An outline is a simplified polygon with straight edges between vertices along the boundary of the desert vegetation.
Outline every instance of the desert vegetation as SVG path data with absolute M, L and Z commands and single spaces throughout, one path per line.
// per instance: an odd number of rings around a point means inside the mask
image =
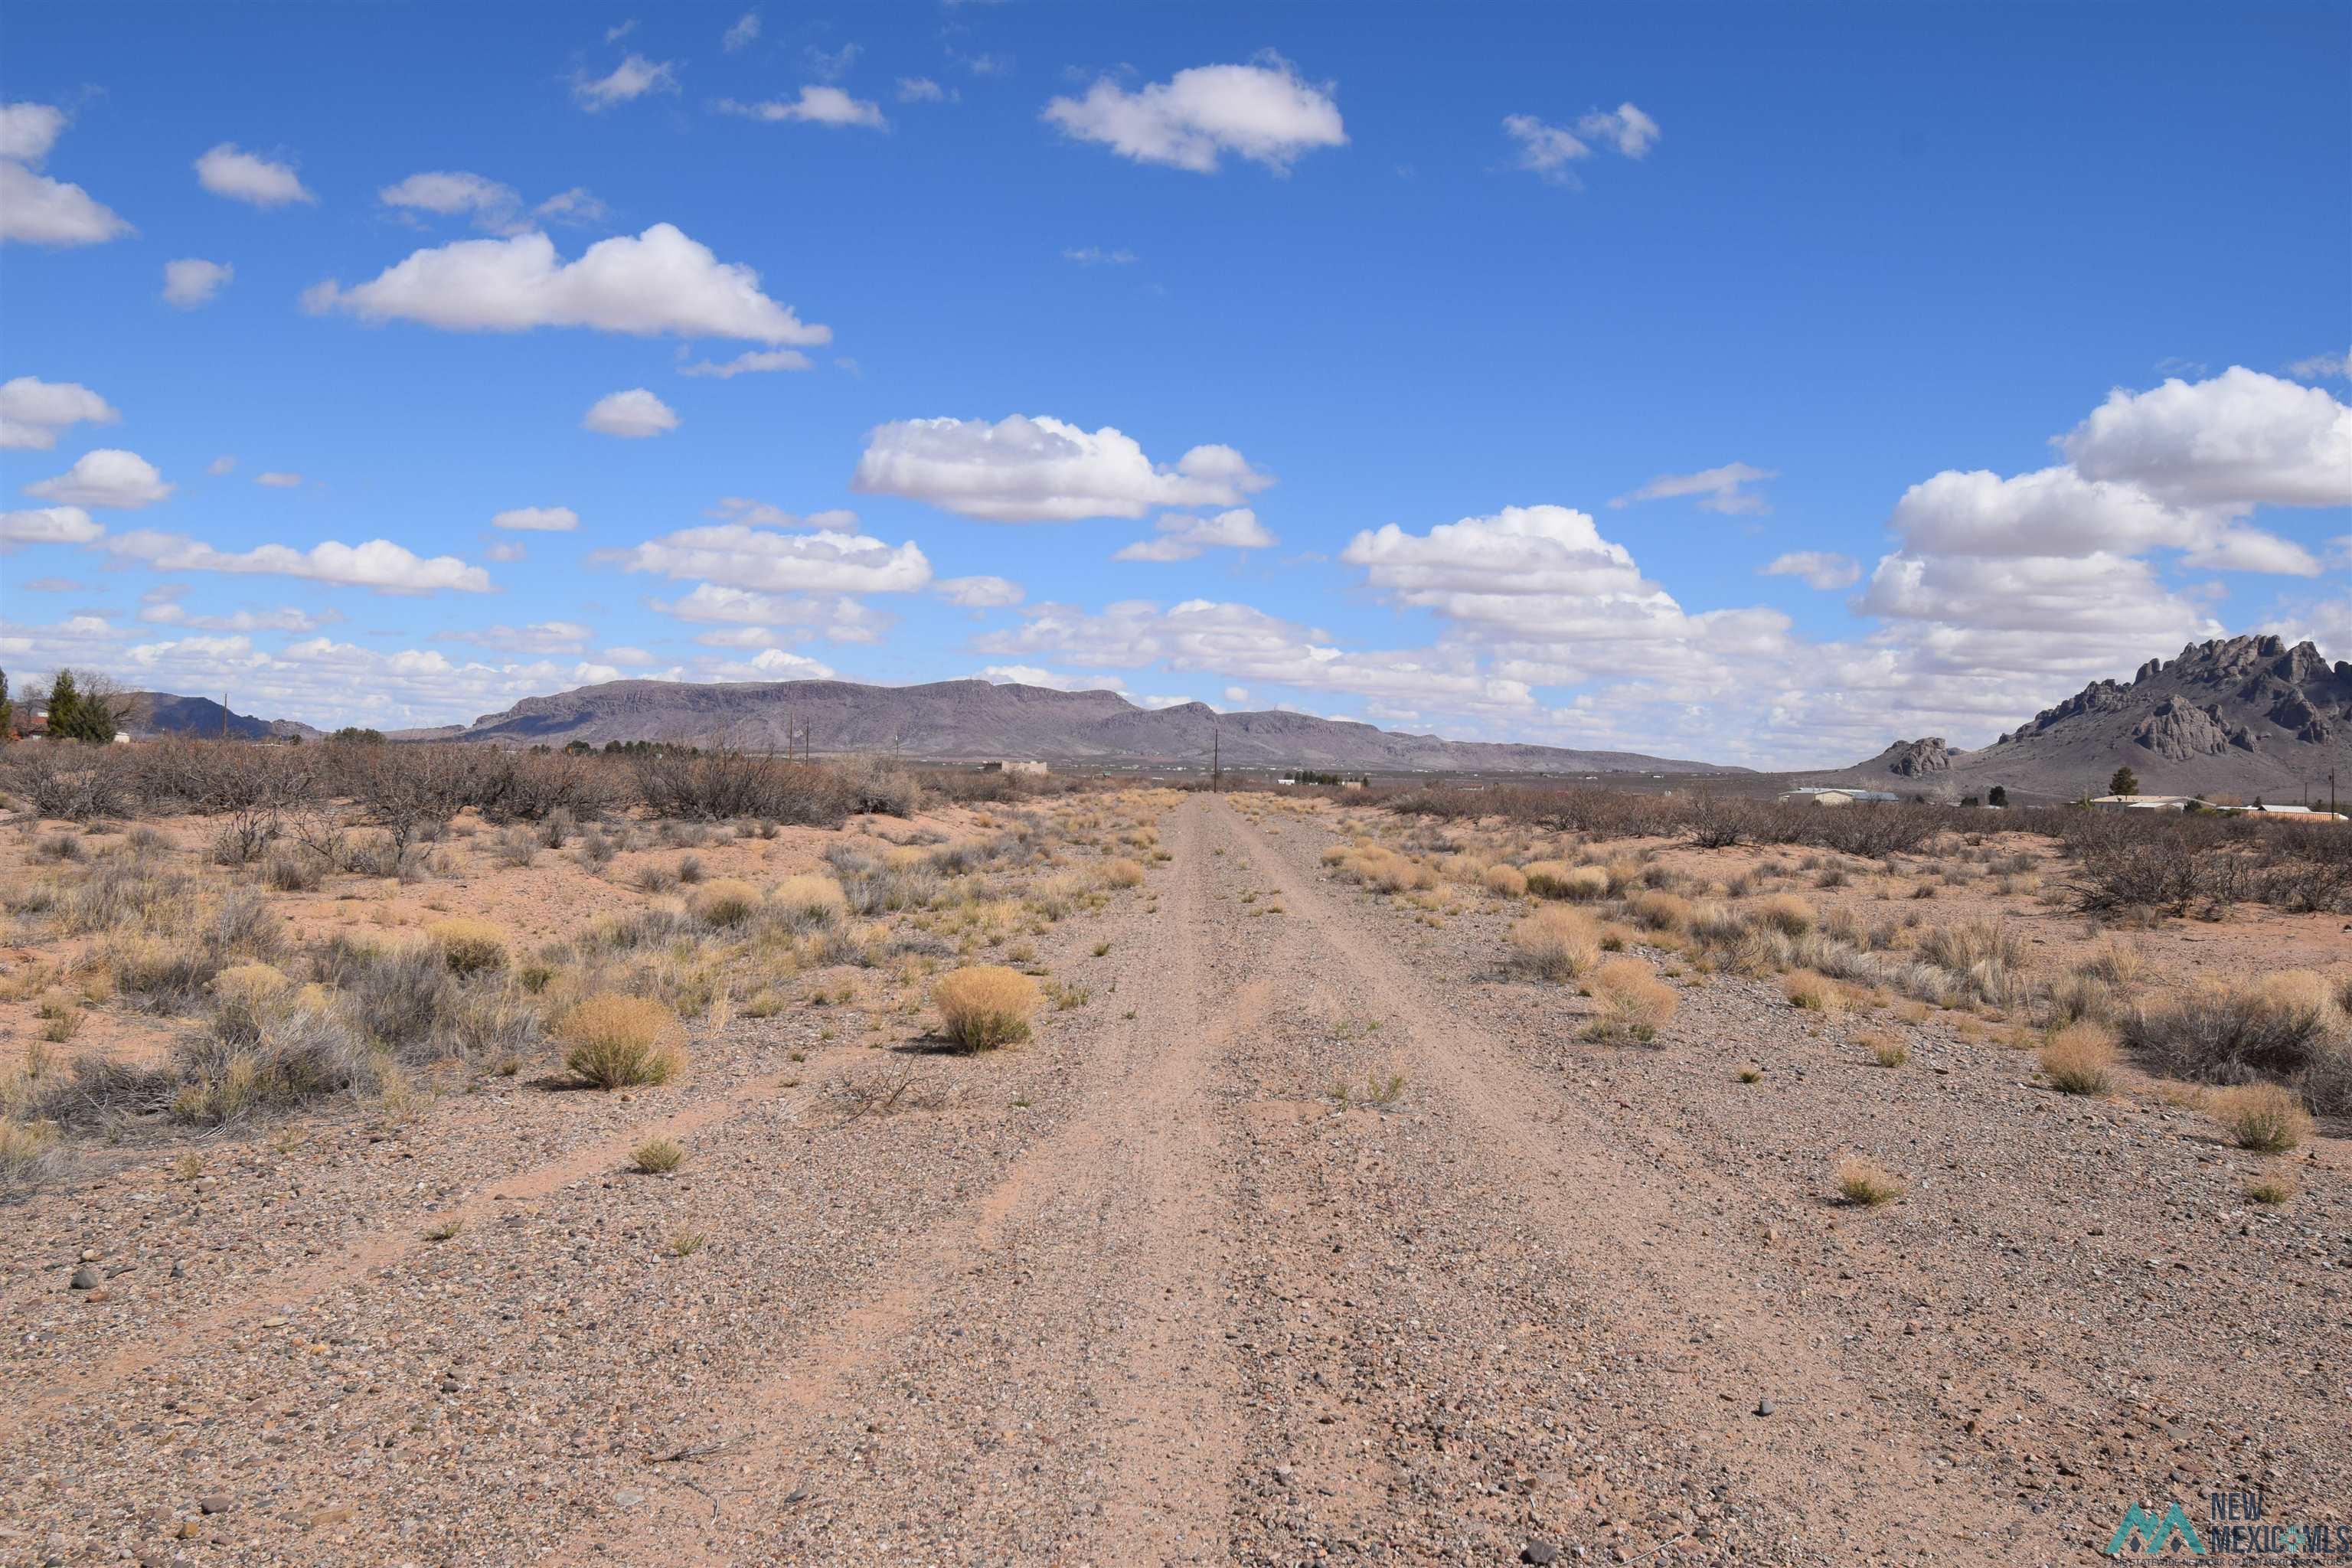
M 536 753 L 347 740 L 300 747 L 179 741 L 110 747 L 18 744 L 0 753 L 0 803 L 14 809 L 14 832 L 0 840 L 10 942 L 0 952 L 0 1034 L 33 1037 L 0 1060 L 0 1178 L 13 1191 L 63 1177 L 81 1153 L 234 1131 L 320 1109 L 394 1117 L 502 1078 L 614 1090 L 661 1088 L 690 1072 L 694 1032 L 870 995 L 878 1009 L 911 1012 L 931 994 L 932 973 L 995 952 L 1029 966 L 1038 935 L 1148 883 L 1161 800 L 1028 785 L 959 789 L 963 775 L 919 773 L 865 760 L 814 766 L 726 752 Z M 1038 1003 L 1033 976 L 994 965 L 961 973 L 1009 977 L 966 1006 L 941 1003 L 950 1039 L 981 1047 L 1024 1037 Z

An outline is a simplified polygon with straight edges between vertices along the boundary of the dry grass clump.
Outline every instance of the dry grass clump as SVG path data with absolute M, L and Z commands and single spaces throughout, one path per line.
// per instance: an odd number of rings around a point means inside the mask
M 1628 898 L 1626 907 L 1629 917 L 1644 929 L 1660 931 L 1679 931 L 1688 927 L 1694 910 L 1688 900 L 1671 893 L 1654 889 L 1634 892 Z
M 1524 896 L 1528 889 L 1528 879 L 1518 868 L 1506 864 L 1496 864 L 1486 868 L 1480 880 L 1487 892 L 1505 898 L 1517 898 Z
M 604 993 L 589 995 L 569 1010 L 557 1024 L 556 1037 L 565 1047 L 564 1066 L 583 1083 L 604 1089 L 667 1083 L 684 1067 L 678 1020 L 667 1006 L 646 998 Z
M 1559 983 L 1579 979 L 1593 971 L 1601 962 L 1599 932 L 1592 920 L 1580 911 L 1556 907 L 1541 909 L 1517 922 L 1509 930 L 1508 940 L 1516 965 L 1540 978 Z
M 1868 1051 L 1875 1064 L 1882 1068 L 1892 1069 L 1905 1066 L 1910 1059 L 1910 1052 L 1906 1044 L 1892 1037 L 1873 1034 L 1865 1034 L 1857 1037 L 1857 1042 Z
M 2276 1153 L 2295 1148 L 2311 1135 L 2314 1121 L 2294 1095 L 2275 1084 L 2248 1084 L 2218 1091 L 2209 1099 L 2209 1108 L 2240 1147 L 2259 1152 Z
M 2146 963 L 2145 952 L 2140 949 L 2110 937 L 2103 941 L 2092 953 L 2075 966 L 2074 973 L 2118 987 L 2128 987 L 2138 980 Z
M 47 1121 L 21 1120 L 14 1117 L 0 1117 L 0 1189 L 35 1184 L 56 1173 L 65 1161 L 56 1126 Z
M 800 874 L 786 879 L 770 896 L 769 908 L 791 924 L 799 927 L 830 926 L 845 919 L 848 911 L 847 898 L 840 884 L 831 878 L 815 874 Z
M 1816 912 L 1811 904 L 1796 895 L 1784 893 L 1766 897 L 1751 905 L 1748 911 L 1753 919 L 1768 928 L 1790 937 L 1802 936 L 1818 923 Z
M 1570 867 L 1560 861 L 1546 860 L 1528 863 L 1523 871 L 1528 891 L 1539 897 L 1574 901 L 1591 901 L 1606 897 L 1611 890 L 1610 875 L 1603 868 L 1593 866 Z
M 1111 860 L 1102 870 L 1102 880 L 1106 886 L 1123 889 L 1139 886 L 1145 879 L 1145 868 L 1138 862 L 1127 858 Z
M 460 917 L 433 922 L 425 928 L 426 939 L 452 972 L 463 975 L 503 970 L 509 961 L 505 932 L 493 923 L 475 919 Z
M 2114 1086 L 2118 1044 L 2115 1034 L 2104 1025 L 2087 1019 L 2072 1023 L 2057 1030 L 2042 1048 L 2039 1060 L 2043 1072 L 2056 1089 L 2070 1094 L 2095 1095 L 2108 1092 Z
M 1601 1041 L 1650 1041 L 1675 1015 L 1678 1004 L 1675 991 L 1643 961 L 1629 959 L 1613 959 L 1601 964 L 1592 976 L 1590 988 L 1601 1012 L 1585 1031 L 1587 1038 Z
M 1844 995 L 1841 987 L 1833 981 L 1811 970 L 1800 970 L 1786 976 L 1782 984 L 1783 994 L 1793 1007 L 1828 1016 L 1842 1014 L 1844 1009 Z
M 2274 1171 L 2249 1180 L 2244 1189 L 2247 1197 L 2252 1201 L 2269 1206 L 2282 1205 L 2292 1200 L 2299 1190 L 2292 1174 Z
M 931 1000 L 940 1018 L 940 1034 L 961 1050 L 974 1051 L 992 1049 L 1028 1038 L 1040 999 L 1038 988 L 1027 975 L 1002 965 L 976 965 L 955 970 L 940 977 L 932 986 Z
M 1337 872 L 1347 879 L 1368 884 L 1383 892 L 1391 893 L 1435 886 L 1437 879 L 1433 868 L 1420 865 L 1387 847 L 1376 844 L 1364 844 L 1349 847 L 1336 864 Z
M 659 1175 L 673 1173 L 683 1164 L 686 1155 L 684 1148 L 675 1141 L 666 1137 L 657 1136 L 638 1146 L 632 1153 L 632 1167 L 640 1173 Z
M 1840 1194 L 1848 1203 L 1872 1209 L 1885 1206 L 1905 1195 L 1908 1188 L 1900 1179 L 1875 1163 L 1860 1157 L 1849 1157 L 1841 1161 L 1835 1171 L 1835 1182 Z
M 706 925 L 719 929 L 732 928 L 751 918 L 761 906 L 761 895 L 756 888 L 738 879 L 723 878 L 699 885 L 690 903 L 694 915 Z

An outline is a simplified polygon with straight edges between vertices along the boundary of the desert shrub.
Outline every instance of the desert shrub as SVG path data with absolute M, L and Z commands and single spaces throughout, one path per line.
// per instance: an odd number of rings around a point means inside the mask
M 834 925 L 846 918 L 849 903 L 839 881 L 816 874 L 800 874 L 787 879 L 773 890 L 769 900 L 769 910 L 778 918 L 796 930 Z
M 514 868 L 528 868 L 532 864 L 541 845 L 538 834 L 529 827 L 513 826 L 501 830 L 492 842 L 492 853 L 500 863 Z
M 1675 990 L 1638 959 L 1622 958 L 1603 962 L 1591 976 L 1591 990 L 1601 1011 L 1586 1031 L 1587 1038 L 1604 1041 L 1649 1041 L 1675 1014 L 1677 1003 Z
M 1638 924 L 1651 931 L 1675 931 L 1685 929 L 1690 921 L 1694 909 L 1688 900 L 1671 893 L 1654 889 L 1646 889 L 1633 894 L 1627 900 L 1627 913 Z
M 1565 982 L 1579 979 L 1593 971 L 1601 962 L 1598 930 L 1591 918 L 1577 910 L 1554 907 L 1540 909 L 1513 925 L 1507 936 L 1515 966 L 1548 981 Z
M 9 762 L 8 783 L 29 802 L 37 817 L 83 822 L 123 816 L 126 801 L 117 761 L 110 752 L 78 747 L 69 748 L 47 743 L 6 748 Z
M 60 833 L 47 836 L 37 841 L 33 851 L 34 858 L 59 862 L 79 862 L 87 857 L 81 839 L 72 835 Z
M 955 970 L 940 977 L 933 985 L 930 998 L 940 1020 L 940 1034 L 961 1050 L 973 1051 L 991 1049 L 1027 1038 L 1039 1001 L 1038 988 L 1028 976 L 1010 968 L 982 964 Z
M 441 951 L 430 942 L 383 952 L 353 949 L 341 974 L 340 987 L 349 1016 L 368 1038 L 411 1060 L 430 1047 L 443 1016 L 451 1009 L 459 985 Z
M 1119 858 L 1110 861 L 1103 869 L 1103 880 L 1107 886 L 1122 889 L 1140 886 L 1145 879 L 1144 867 L 1133 859 Z
M 720 879 L 698 889 L 692 900 L 692 910 L 697 919 L 712 928 L 726 929 L 740 925 L 752 917 L 761 908 L 761 896 L 758 889 L 748 883 L 735 879 Z
M 507 939 L 502 930 L 492 922 L 459 916 L 435 921 L 425 927 L 425 938 L 450 971 L 462 975 L 503 970 L 508 963 Z
M 677 872 L 670 867 L 655 863 L 647 863 L 638 868 L 635 879 L 635 883 L 639 889 L 650 895 L 658 895 L 676 888 L 679 882 Z
M 704 868 L 698 857 L 688 854 L 679 860 L 677 869 L 677 879 L 682 885 L 698 885 L 703 881 L 705 874 Z
M 1886 1205 L 1901 1198 L 1908 1189 L 1901 1180 L 1874 1162 L 1858 1157 L 1849 1157 L 1840 1162 L 1835 1173 L 1835 1183 L 1840 1194 L 1850 1204 L 1874 1209 Z
M 1790 937 L 1801 936 L 1813 928 L 1817 921 L 1816 910 L 1806 900 L 1792 894 L 1776 894 L 1759 900 L 1748 910 L 1753 919 L 1767 927 Z
M 640 799 L 656 816 L 684 820 L 715 821 L 746 817 L 769 819 L 792 825 L 837 826 L 859 804 L 847 782 L 824 768 L 789 763 L 723 748 L 698 753 L 651 751 L 634 757 L 635 787 Z
M 1968 997 L 1995 1006 L 2011 1006 L 2023 996 L 2025 988 L 2017 968 L 2024 960 L 2026 943 L 2021 933 L 2002 921 L 1970 920 L 1948 925 L 1928 927 L 1917 941 L 1921 959 L 1954 976 Z
M 2046 1020 L 2055 1028 L 2084 1020 L 2099 1023 L 2112 1022 L 2116 1010 L 2114 995 L 2105 983 L 2095 976 L 2078 970 L 2053 983 L 2046 996 Z
M 66 890 L 58 907 L 68 931 L 78 933 L 109 931 L 129 927 L 183 927 L 193 899 L 193 884 L 184 875 L 163 871 L 135 858 L 110 858 Z
M 173 1061 L 179 1081 L 171 1100 L 172 1113 L 184 1120 L 218 1124 L 326 1095 L 363 1090 L 377 1082 L 376 1066 L 367 1047 L 332 1009 L 314 998 L 266 1001 L 254 1007 L 223 999 L 230 1010 L 211 1027 L 181 1045 Z
M 917 815 L 923 806 L 923 784 L 915 773 L 887 760 L 869 756 L 843 758 L 828 765 L 827 773 L 847 794 L 856 812 L 907 817 Z
M 2273 1083 L 2246 1084 L 2214 1092 L 2209 1104 L 2214 1115 L 2239 1146 L 2256 1152 L 2277 1153 L 2294 1148 L 2306 1140 L 2313 1131 L 2313 1121 L 2296 1096 Z
M 274 890 L 284 892 L 307 892 L 318 889 L 324 880 L 324 868 L 317 858 L 301 849 L 280 847 L 270 852 L 265 861 L 263 874 L 266 883 Z
M 600 870 L 611 862 L 617 852 L 617 847 L 612 838 L 601 831 L 591 830 L 581 837 L 576 851 L 580 863 L 593 870 Z
M 564 1066 L 583 1083 L 604 1089 L 666 1083 L 683 1067 L 682 1032 L 674 1013 L 656 1001 L 606 993 L 589 995 L 564 1014 L 556 1027 L 556 1038 L 565 1047 Z
M 1481 879 L 1482 884 L 1488 892 L 1505 898 L 1517 898 L 1526 894 L 1528 888 L 1527 879 L 1518 868 L 1506 864 L 1496 864 L 1486 868 Z
M 2169 1002 L 2136 1007 L 2121 1020 L 2125 1043 L 2159 1069 L 2176 1077 L 2224 1085 L 2269 1079 L 2295 1088 L 2325 1114 L 2352 1112 L 2352 1028 L 2324 980 L 2309 972 L 2287 971 L 2240 987 L 2209 984 Z
M 1546 899 L 1587 901 L 1606 897 L 1610 890 L 1610 875 L 1603 868 L 1590 866 L 1570 867 L 1559 861 L 1540 861 L 1529 863 L 1523 869 L 1528 892 Z
M 2040 1066 L 2053 1086 L 2066 1093 L 2090 1095 L 2106 1093 L 2114 1085 L 2118 1044 L 2115 1034 L 2102 1024 L 2086 1020 L 2071 1023 L 2054 1032 L 2040 1051 Z
M 472 1063 L 514 1063 L 538 1048 L 543 1038 L 541 1013 L 506 987 L 489 986 L 460 989 L 450 1000 L 438 1022 L 436 1042 L 448 1054 Z

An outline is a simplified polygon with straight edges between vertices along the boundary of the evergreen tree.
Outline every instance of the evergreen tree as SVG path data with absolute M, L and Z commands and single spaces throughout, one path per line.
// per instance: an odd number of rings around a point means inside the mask
M 78 682 L 72 670 L 67 668 L 58 670 L 52 681 L 47 705 L 47 733 L 53 739 L 75 739 L 80 701 Z
M 1988 796 L 1989 804 L 1994 807 L 2006 807 L 2008 804 L 2008 796 L 2005 786 L 1996 784 L 1990 790 Z
M 13 738 L 14 732 L 14 706 L 9 695 L 9 689 L 5 670 L 0 670 L 0 744 Z
M 47 731 L 52 737 L 101 744 L 112 742 L 119 727 L 116 714 L 100 684 L 77 676 L 70 668 L 60 668 L 53 681 L 48 706 Z
M 2126 764 L 2116 769 L 2109 782 L 2109 794 L 2116 795 L 2137 795 L 2139 792 L 2139 783 L 2134 771 Z

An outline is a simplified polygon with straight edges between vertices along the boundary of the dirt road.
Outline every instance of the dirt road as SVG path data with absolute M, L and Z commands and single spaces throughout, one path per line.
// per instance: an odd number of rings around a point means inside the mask
M 1496 981 L 1461 933 L 1433 933 L 1316 870 L 1328 831 L 1254 822 L 1223 797 L 1192 796 L 1161 824 L 1171 860 L 1142 895 L 1059 937 L 1054 971 L 1085 982 L 1033 1047 L 972 1061 L 907 1057 L 919 1087 L 887 1112 L 843 1115 L 827 1091 L 873 1070 L 874 1051 L 816 1048 L 805 1021 L 744 1037 L 698 1092 L 647 1117 L 691 1132 L 690 1182 L 615 1179 L 618 1127 L 592 1153 L 515 1162 L 443 1202 L 476 1223 L 446 1244 L 393 1239 L 316 1260 L 260 1299 L 218 1300 L 123 1344 L 16 1303 L 5 1371 L 26 1398 L 0 1433 L 14 1525 L 0 1561 L 652 1563 L 1196 1563 L 1614 1562 L 2026 1563 L 2094 1561 L 2121 1507 L 2252 1467 L 2324 1495 L 2343 1416 L 2283 1390 L 2253 1394 L 2220 1426 L 2051 1342 L 2036 1300 L 2000 1272 L 2027 1256 L 2066 1315 L 2112 1314 L 2151 1383 L 2194 1363 L 2194 1342 L 2160 1342 L 2168 1299 L 2137 1287 L 2107 1299 L 2063 1270 L 2063 1212 L 2015 1215 L 1964 1302 L 1943 1265 L 1825 1200 L 1801 1137 L 1661 1093 L 1660 1068 L 1576 1042 L 1567 994 Z M 2341 1296 L 2296 1326 L 2284 1297 L 2248 1371 L 2307 1378 L 2343 1332 Z M 1685 994 L 1685 1035 L 1756 1028 L 1757 999 L 1728 981 Z M 1782 1119 L 1824 1097 L 1894 1136 L 1916 1108 L 1870 1109 L 1800 1067 Z M 1966 1063 L 1933 1092 L 1992 1091 L 2000 1067 Z M 691 1258 L 656 1255 L 685 1215 L 709 1238 Z M 1710 1058 L 1706 1082 L 1759 1047 L 1744 1039 Z M 183 1539 L 188 1497 L 222 1502 Z

